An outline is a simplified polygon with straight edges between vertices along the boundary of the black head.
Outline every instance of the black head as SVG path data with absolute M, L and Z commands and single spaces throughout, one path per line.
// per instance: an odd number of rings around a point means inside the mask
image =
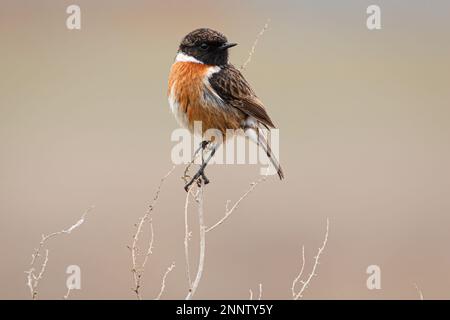
M 236 45 L 235 43 L 228 43 L 227 38 L 222 34 L 209 28 L 202 28 L 193 31 L 184 37 L 179 47 L 179 51 L 200 61 L 206 64 L 215 65 L 224 65 L 228 63 L 228 49 Z

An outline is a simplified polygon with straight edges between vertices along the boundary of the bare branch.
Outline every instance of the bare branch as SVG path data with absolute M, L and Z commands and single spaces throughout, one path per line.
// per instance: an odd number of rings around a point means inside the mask
M 46 235 L 42 235 L 41 240 L 37 248 L 33 252 L 30 265 L 30 269 L 24 272 L 27 274 L 27 280 L 26 284 L 30 291 L 31 298 L 34 300 L 37 299 L 39 281 L 43 278 L 48 262 L 49 250 L 46 248 L 44 260 L 40 266 L 39 272 L 36 276 L 36 267 L 38 259 L 41 255 L 41 252 L 48 240 L 56 236 L 63 234 L 69 234 L 84 223 L 86 215 L 95 207 L 92 206 L 86 210 L 81 217 L 77 222 L 66 229 Z
M 206 233 L 211 231 L 220 225 L 225 222 L 225 221 L 238 207 L 241 202 L 255 189 L 257 185 L 267 180 L 267 172 L 266 174 L 256 181 L 251 183 L 249 188 L 247 190 L 234 204 L 231 208 L 229 208 L 230 200 L 227 201 L 225 207 L 225 214 L 220 220 L 210 227 L 206 229 Z
M 189 231 L 188 218 L 188 214 L 189 198 L 192 194 L 191 187 L 186 194 L 185 205 L 184 209 L 185 227 L 185 234 L 184 243 L 185 253 L 186 271 L 188 280 L 189 290 L 191 290 L 192 285 L 192 281 L 190 272 L 189 253 L 189 243 L 191 235 L 191 232 Z M 194 198 L 196 197 L 193 194 Z
M 419 299 L 422 300 L 424 300 L 424 297 L 422 292 L 416 283 L 414 283 L 414 285 L 419 295 Z
M 67 287 L 67 291 L 65 295 L 64 294 L 64 298 L 66 301 L 69 297 L 72 290 L 72 288 L 73 287 L 69 286 Z
M 313 268 L 311 272 L 305 281 L 300 281 L 302 285 L 298 293 L 295 293 L 295 285 L 299 280 L 300 278 L 299 276 L 295 279 L 292 286 L 293 296 L 294 300 L 297 300 L 303 297 L 303 294 L 309 285 L 313 277 L 317 275 L 316 273 L 317 265 L 318 267 L 320 257 L 326 246 L 328 240 L 329 228 L 329 220 L 327 217 L 326 231 L 325 235 L 324 240 L 321 247 L 318 250 L 318 252 L 314 259 L 314 263 Z M 303 273 L 303 266 L 300 275 L 301 277 L 301 273 Z M 303 257 L 303 262 L 304 260 L 304 255 Z
M 165 289 L 165 283 L 167 275 L 174 269 L 176 263 L 172 262 L 171 266 L 169 266 L 164 275 L 162 279 L 161 288 L 159 293 L 155 299 L 156 300 L 160 300 L 161 297 Z
M 267 22 L 257 36 L 250 51 L 247 59 L 244 63 L 240 68 L 241 71 L 245 70 L 246 66 L 250 63 L 253 55 L 255 53 L 256 47 L 258 43 L 260 37 L 265 33 L 269 26 L 270 20 L 271 19 L 267 19 Z
M 186 300 L 190 300 L 194 295 L 196 291 L 200 281 L 203 273 L 205 257 L 206 245 L 206 227 L 204 222 L 203 201 L 203 191 L 204 183 L 200 178 L 198 189 L 198 194 L 196 198 L 196 201 L 198 205 L 199 224 L 200 242 L 200 247 L 199 260 L 197 272 L 195 279 L 192 284 L 191 288 L 190 288 L 187 297 L 186 295 Z
M 259 286 L 259 293 L 258 300 L 261 300 L 262 298 L 262 283 L 260 283 Z M 253 300 L 253 292 L 250 288 L 249 290 L 249 294 L 250 294 L 249 300 Z
M 37 287 L 39 283 L 40 280 L 42 279 L 47 266 L 48 260 L 49 251 L 50 250 L 46 249 L 45 257 L 40 269 L 39 274 L 36 276 L 34 272 L 35 271 L 34 267 L 29 270 L 24 272 L 27 274 L 27 286 L 29 287 L 31 296 L 34 299 L 38 298 L 37 297 Z
M 304 270 L 305 264 L 305 250 L 303 245 L 302 247 L 302 264 L 301 269 L 298 275 L 294 280 L 292 284 L 292 289 L 291 287 L 292 292 L 292 296 L 294 299 L 296 295 L 295 291 L 295 288 L 297 284 L 300 280 Z
M 173 166 L 161 179 L 152 201 L 147 210 L 145 214 L 141 217 L 136 225 L 136 231 L 133 237 L 133 241 L 131 247 L 127 247 L 131 250 L 132 266 L 132 270 L 134 285 L 132 289 L 134 293 L 135 292 L 137 299 L 141 300 L 142 298 L 140 293 L 140 289 L 142 285 L 142 278 L 144 274 L 146 264 L 147 264 L 149 257 L 152 253 L 154 240 L 154 231 L 152 217 L 152 213 L 155 206 L 159 198 L 160 193 L 164 182 L 172 173 L 175 170 L 176 166 Z M 149 229 L 150 237 L 147 249 L 140 264 L 137 257 L 141 255 L 139 245 L 138 247 L 139 238 L 143 231 L 143 227 L 147 221 L 149 225 Z
M 262 290 L 263 292 L 262 287 L 262 283 L 260 283 L 259 286 L 259 295 L 258 300 L 261 300 L 262 298 Z

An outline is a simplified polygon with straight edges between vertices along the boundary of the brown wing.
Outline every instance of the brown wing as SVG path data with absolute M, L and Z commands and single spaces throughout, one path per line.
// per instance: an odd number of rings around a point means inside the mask
M 275 126 L 267 113 L 262 103 L 258 98 L 240 71 L 230 64 L 222 67 L 221 71 L 213 74 L 209 81 L 211 86 L 224 101 L 229 105 L 240 110 L 240 111 L 249 116 L 253 117 L 267 127 L 275 128 Z

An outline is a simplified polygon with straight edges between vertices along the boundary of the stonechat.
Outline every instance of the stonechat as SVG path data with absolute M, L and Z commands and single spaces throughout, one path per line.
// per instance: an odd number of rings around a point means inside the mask
M 280 179 L 285 178 L 282 169 L 278 161 L 273 154 L 268 143 L 259 130 L 268 129 L 275 127 L 264 106 L 240 71 L 228 62 L 228 49 L 238 45 L 234 43 L 230 43 L 224 35 L 219 32 L 206 28 L 202 28 L 193 31 L 184 37 L 181 42 L 174 62 L 171 68 L 168 83 L 168 98 L 171 110 L 179 124 L 194 133 L 194 122 L 201 121 L 203 134 L 207 129 L 216 129 L 223 133 L 224 138 L 227 129 L 237 130 L 241 128 L 249 139 L 261 146 L 276 169 Z M 205 184 L 209 182 L 204 174 L 204 170 L 209 160 L 213 157 L 218 146 L 216 143 L 212 148 L 209 157 L 203 161 L 199 170 L 185 187 L 187 191 L 191 184 L 199 178 L 203 178 Z M 198 151 L 204 148 L 213 141 L 203 141 Z

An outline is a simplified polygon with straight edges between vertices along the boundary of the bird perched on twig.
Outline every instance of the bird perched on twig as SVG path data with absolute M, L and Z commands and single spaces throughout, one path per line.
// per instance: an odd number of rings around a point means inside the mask
M 202 123 L 202 133 L 209 129 L 218 129 L 224 137 L 227 129 L 242 129 L 249 138 L 262 147 L 277 171 L 279 178 L 283 179 L 284 175 L 281 166 L 273 154 L 267 141 L 259 131 L 263 129 L 276 128 L 267 113 L 263 104 L 258 98 L 239 70 L 232 65 L 228 63 L 228 49 L 238 45 L 229 42 L 223 34 L 208 28 L 202 28 L 193 31 L 184 37 L 180 45 L 174 62 L 171 68 L 168 83 L 168 98 L 171 109 L 179 124 L 193 132 L 194 128 L 194 122 L 198 121 Z M 196 153 L 210 144 L 214 144 L 208 158 L 202 161 L 200 169 L 186 185 L 184 189 L 188 190 L 191 184 L 201 177 L 205 184 L 209 182 L 204 173 L 205 167 L 219 146 L 211 141 L 203 141 Z

